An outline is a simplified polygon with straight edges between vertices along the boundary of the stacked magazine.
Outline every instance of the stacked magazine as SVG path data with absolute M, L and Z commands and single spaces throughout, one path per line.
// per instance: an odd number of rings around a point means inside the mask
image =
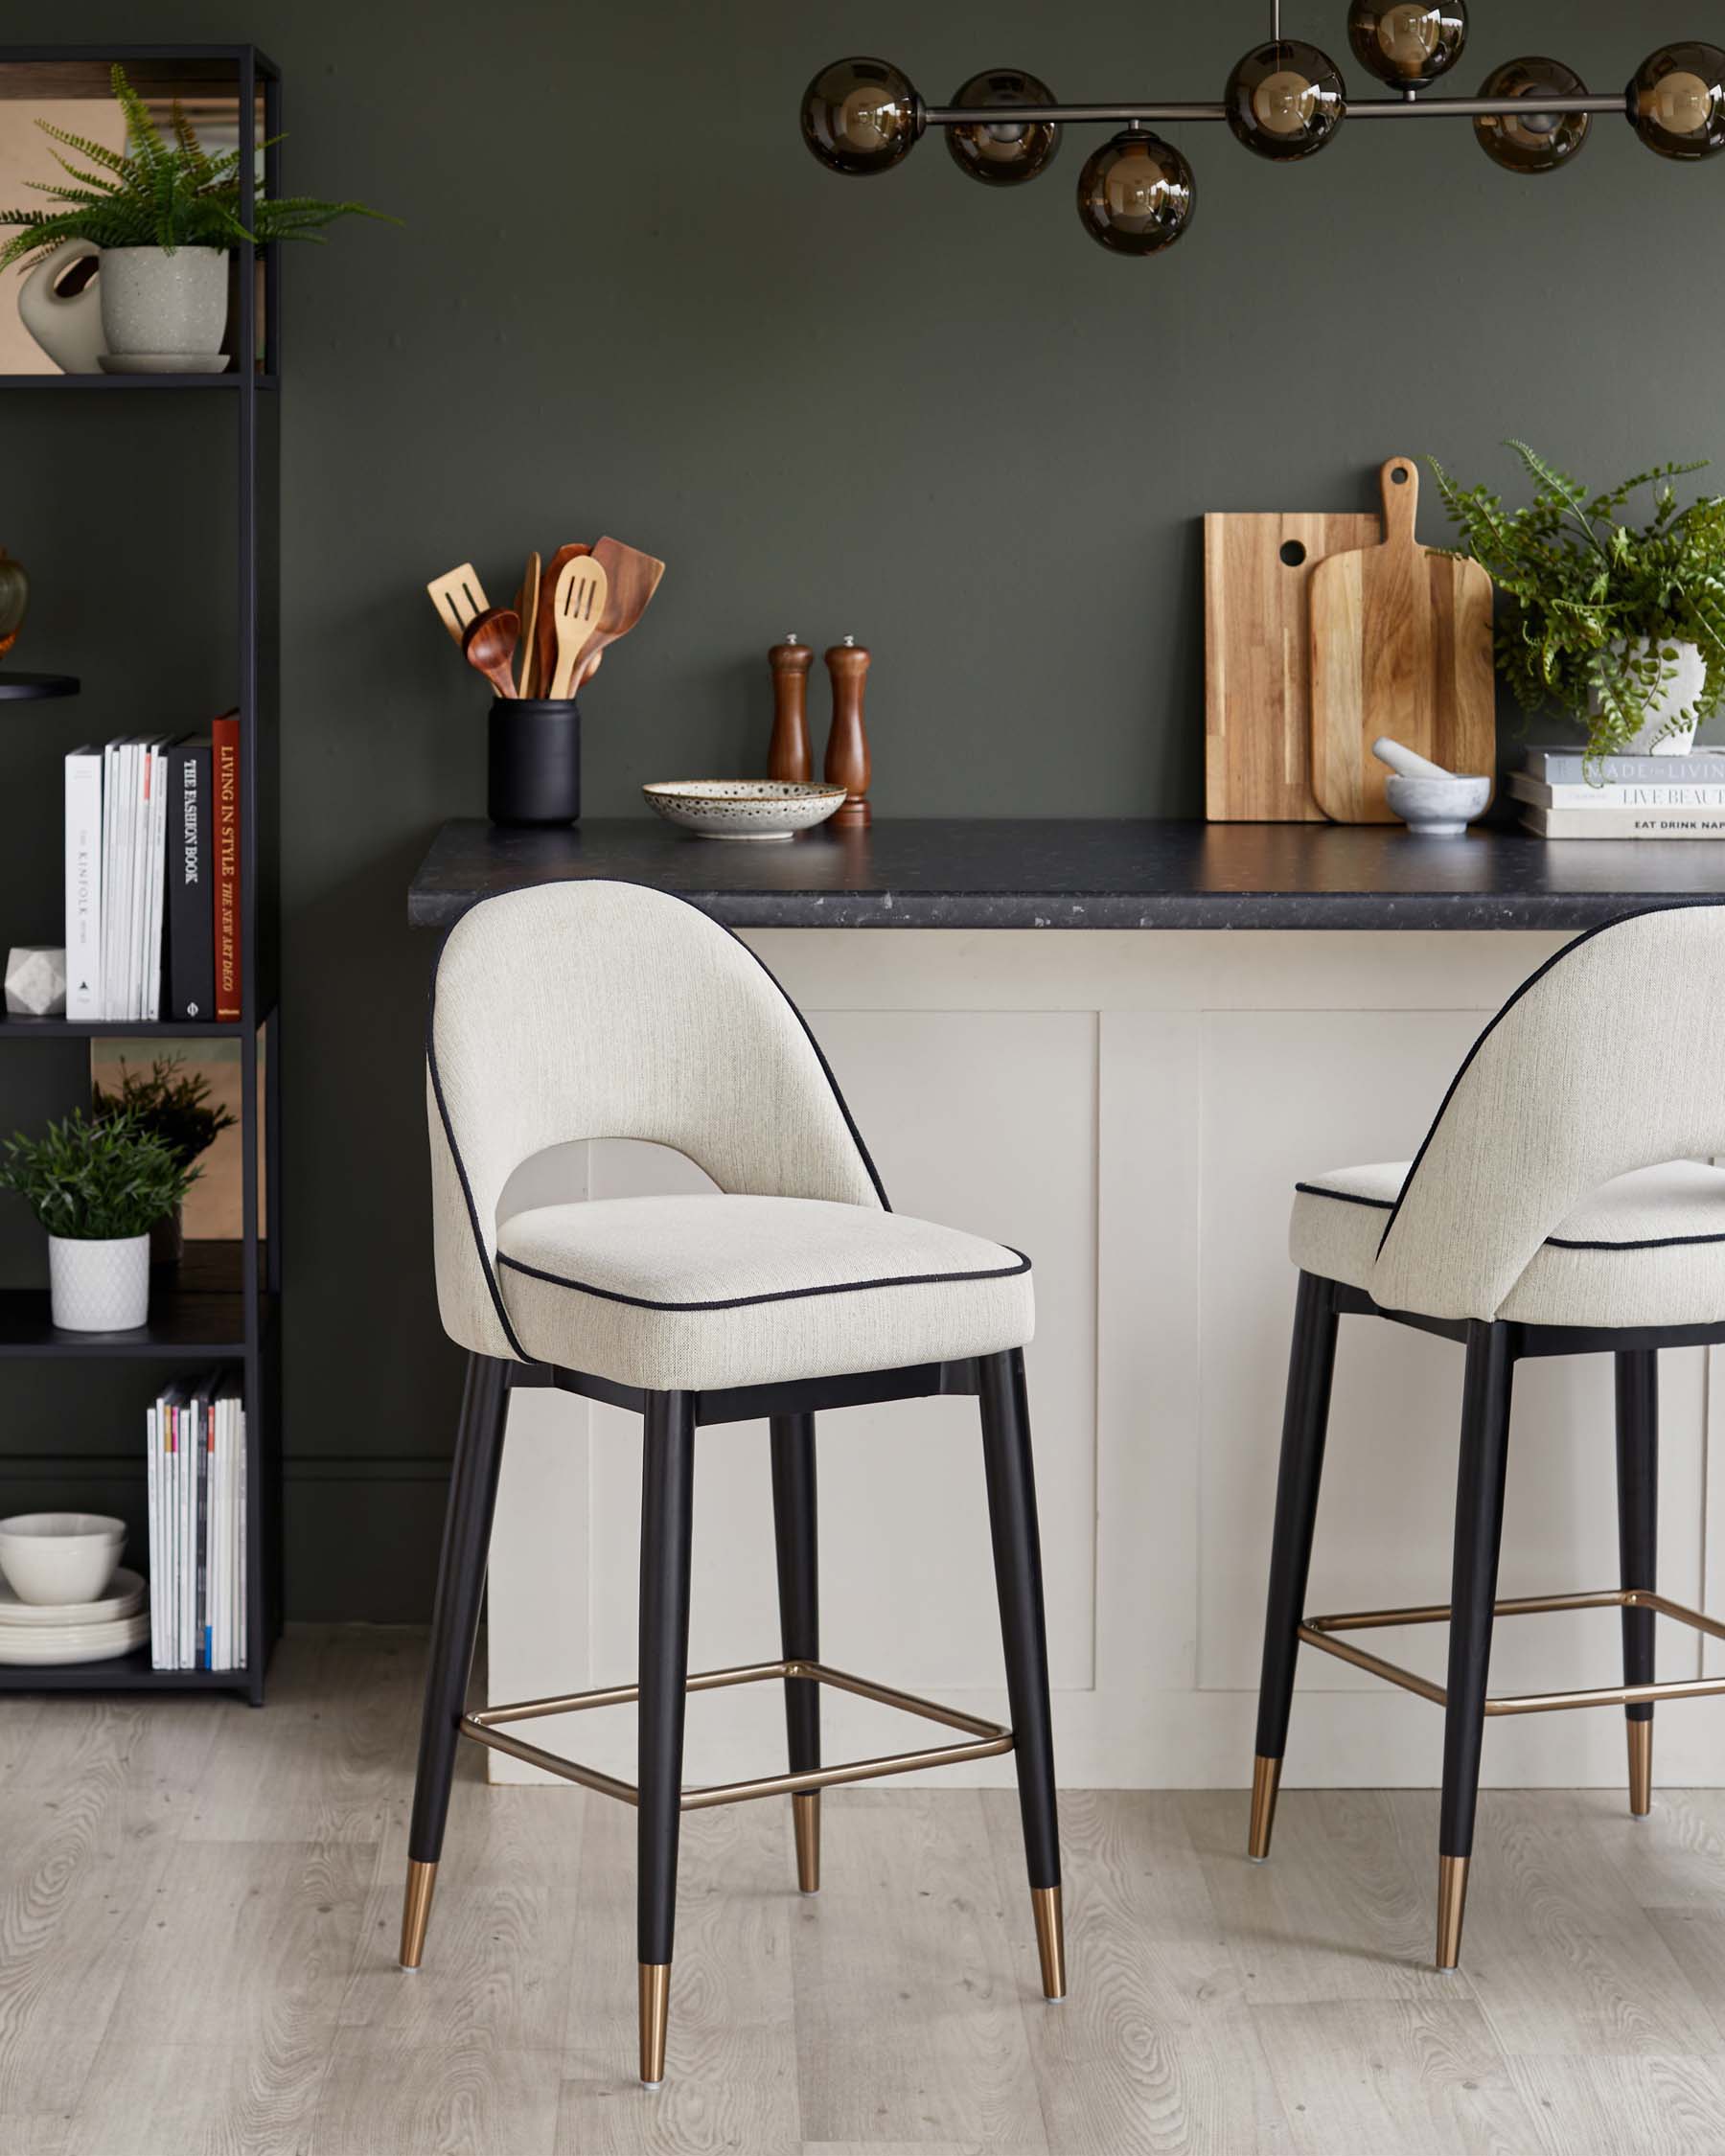
M 1523 806 L 1524 826 L 1549 838 L 1725 838 L 1725 750 L 1698 750 L 1684 754 L 1609 755 L 1588 762 L 1579 749 L 1538 748 L 1527 751 L 1523 769 L 1509 777 L 1509 791 Z
M 170 1383 L 148 1412 L 148 1486 L 152 1664 L 165 1670 L 235 1669 L 246 1666 L 246 1514 L 245 1419 L 238 1372 L 220 1371 Z

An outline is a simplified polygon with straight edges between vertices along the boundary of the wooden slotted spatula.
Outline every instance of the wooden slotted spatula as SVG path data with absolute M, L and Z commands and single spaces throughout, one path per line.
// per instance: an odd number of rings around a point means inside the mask
M 458 647 L 462 646 L 468 629 L 480 614 L 489 610 L 489 602 L 472 563 L 465 563 L 427 584 L 426 588 L 444 625 Z
M 554 631 L 556 638 L 556 660 L 547 695 L 557 701 L 573 696 L 577 662 L 605 615 L 609 580 L 603 563 L 593 555 L 571 557 L 559 576 L 553 596 Z
M 594 559 L 604 566 L 610 584 L 604 620 L 584 652 L 572 693 L 577 693 L 583 682 L 597 667 L 604 649 L 631 631 L 642 616 L 664 573 L 664 562 L 605 536 L 592 548 Z
M 1312 789 L 1320 807 L 1334 820 L 1352 823 L 1395 820 L 1385 797 L 1385 771 L 1370 751 L 1373 741 L 1384 735 L 1456 773 L 1490 773 L 1496 768 L 1491 582 L 1479 563 L 1422 547 L 1415 540 L 1418 471 L 1411 458 L 1395 457 L 1381 468 L 1385 539 L 1379 546 L 1330 555 L 1313 569 L 1310 585 Z
M 557 582 L 571 560 L 588 556 L 592 549 L 585 542 L 571 542 L 557 549 L 542 571 L 535 637 L 536 651 L 534 662 L 535 695 L 542 698 L 549 697 L 557 652 L 554 608 Z
M 515 608 L 519 620 L 520 664 L 518 694 L 520 698 L 531 698 L 537 694 L 537 660 L 536 627 L 540 603 L 541 573 L 540 558 L 536 550 L 528 555 Z

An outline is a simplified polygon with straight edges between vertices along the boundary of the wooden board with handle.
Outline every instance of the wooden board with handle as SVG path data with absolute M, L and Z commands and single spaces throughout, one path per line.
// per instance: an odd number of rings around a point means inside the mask
M 1378 517 L 1368 515 L 1212 513 L 1205 516 L 1207 816 L 1217 821 L 1323 820 L 1310 783 L 1310 584 L 1316 564 L 1340 550 L 1374 546 L 1383 535 Z
M 1386 768 L 1371 755 L 1371 743 L 1383 734 L 1459 774 L 1494 773 L 1496 758 L 1491 584 L 1481 564 L 1424 548 L 1415 539 L 1419 474 L 1412 459 L 1396 456 L 1382 467 L 1384 542 L 1326 557 L 1311 577 L 1311 752 L 1313 791 L 1325 815 L 1348 823 L 1395 821 L 1385 798 Z

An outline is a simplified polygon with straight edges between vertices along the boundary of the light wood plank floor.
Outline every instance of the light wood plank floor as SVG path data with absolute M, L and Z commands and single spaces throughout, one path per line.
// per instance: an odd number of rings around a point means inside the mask
M 1462 1974 L 1440 1977 L 1429 1964 L 1438 1806 L 1430 1794 L 1286 1794 L 1273 1865 L 1245 1864 L 1243 1793 L 1068 1793 L 1063 1801 L 1073 1997 L 1053 2008 L 1040 1999 L 1014 1799 L 1008 1793 L 880 1788 L 829 1795 L 823 1894 L 794 1892 L 788 1806 L 772 1802 L 692 1815 L 685 1827 L 668 2085 L 651 2096 L 633 2082 L 632 1819 L 582 1791 L 490 1790 L 465 1755 L 425 1971 L 405 1978 L 394 1964 L 423 1645 L 411 1633 L 332 1629 L 289 1636 L 264 1712 L 215 1700 L 10 1700 L 0 1705 L 0 2151 L 18 2156 L 622 2156 L 733 2149 L 754 2156 L 1112 2156 L 1189 2149 L 1223 2156 L 1716 2156 L 1725 2149 L 1725 1793 L 1661 1792 L 1651 1823 L 1632 1824 L 1616 1793 L 1485 1794 Z

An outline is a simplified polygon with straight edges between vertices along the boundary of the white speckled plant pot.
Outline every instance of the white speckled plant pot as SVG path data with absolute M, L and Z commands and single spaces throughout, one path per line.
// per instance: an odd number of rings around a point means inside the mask
M 172 251 L 141 248 L 109 248 L 103 252 L 100 292 L 105 350 L 116 355 L 209 355 L 219 351 L 226 326 L 229 282 L 226 250 L 185 246 Z
M 1679 714 L 1691 709 L 1705 691 L 1707 676 L 1705 658 L 1697 646 L 1686 640 L 1661 639 L 1676 655 L 1669 663 L 1672 677 L 1663 683 L 1647 700 L 1647 717 L 1634 737 L 1622 745 L 1622 754 L 1684 755 L 1691 751 L 1697 724 L 1693 720 L 1672 731 L 1666 730 Z M 1611 648 L 1620 655 L 1631 650 L 1638 656 L 1646 654 L 1648 639 L 1639 638 L 1632 641 L 1618 639 Z M 1597 693 L 1590 700 L 1596 715 L 1599 707 Z
M 61 1329 L 95 1332 L 139 1329 L 148 1322 L 150 1273 L 150 1234 L 120 1239 L 84 1241 L 49 1236 L 52 1321 Z

